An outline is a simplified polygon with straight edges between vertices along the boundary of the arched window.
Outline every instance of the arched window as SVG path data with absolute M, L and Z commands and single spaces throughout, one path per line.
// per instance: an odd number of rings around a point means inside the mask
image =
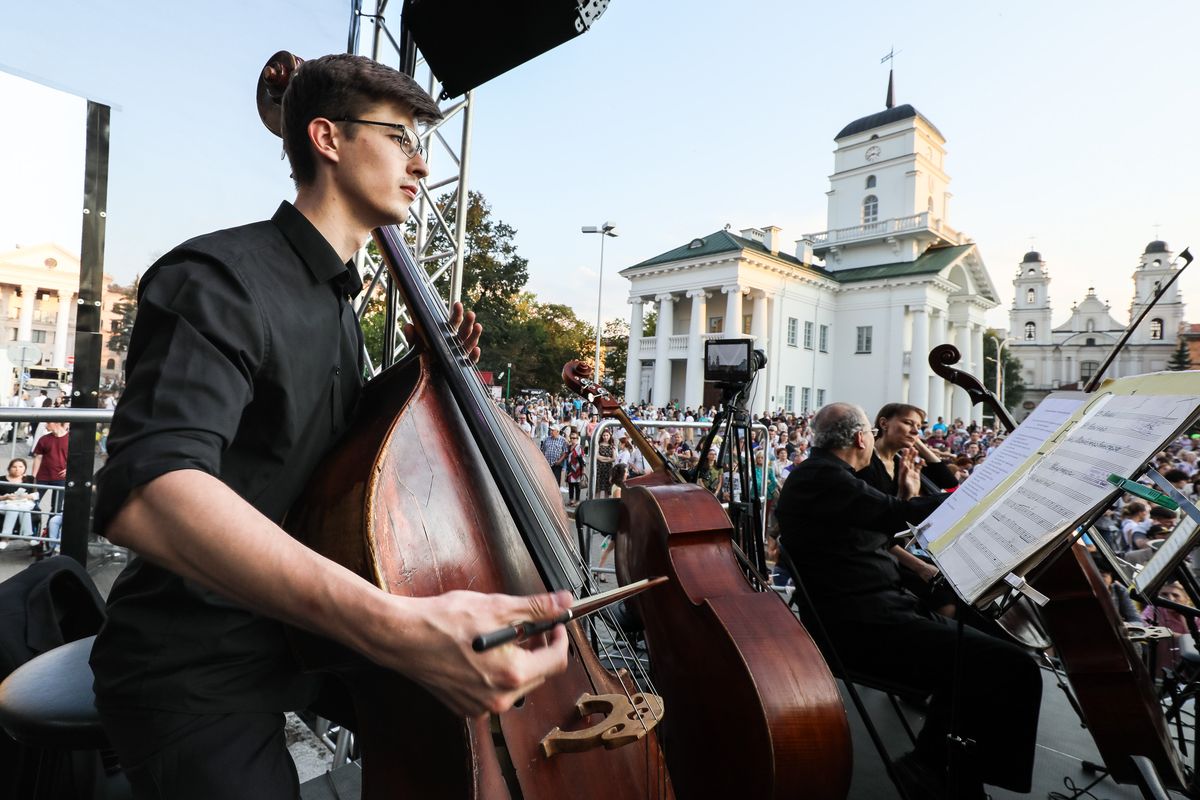
M 1150 326 L 1150 334 L 1152 340 L 1163 340 L 1164 324 L 1162 318 L 1152 318 Z
M 927 200 L 927 210 L 931 215 L 934 210 L 934 206 L 932 196 L 929 196 Z
M 1031 321 L 1025 324 L 1025 341 L 1032 341 L 1036 339 L 1036 324 Z
M 866 189 L 871 189 L 876 187 L 877 183 L 875 175 L 868 175 L 866 179 L 865 186 Z
M 1031 304 L 1035 302 L 1036 298 L 1036 293 L 1034 288 L 1028 288 L 1026 294 L 1026 300 L 1027 304 Z
M 874 195 L 868 195 L 863 202 L 862 222 L 865 224 L 877 221 L 878 217 L 878 198 Z
M 1088 319 L 1086 323 L 1086 331 L 1091 332 L 1095 331 L 1095 321 L 1092 319 Z
M 106 361 L 106 370 L 116 370 L 116 363 L 115 359 L 111 358 Z

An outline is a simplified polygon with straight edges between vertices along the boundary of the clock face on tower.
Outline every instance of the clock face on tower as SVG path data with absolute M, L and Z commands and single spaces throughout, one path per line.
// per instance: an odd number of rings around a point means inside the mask
M 865 157 L 867 161 L 873 161 L 879 158 L 881 154 L 881 148 L 877 145 L 872 145 L 865 151 Z

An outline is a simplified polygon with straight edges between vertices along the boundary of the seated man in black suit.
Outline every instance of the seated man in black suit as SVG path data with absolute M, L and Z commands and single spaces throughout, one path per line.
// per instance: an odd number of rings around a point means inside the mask
M 900 497 L 879 492 L 853 474 L 869 464 L 875 443 L 870 423 L 860 407 L 839 403 L 824 406 L 813 420 L 814 444 L 810 457 L 788 475 L 776 511 L 784 548 L 791 557 L 839 656 L 849 670 L 934 695 L 915 750 L 899 761 L 901 778 L 920 787 L 923 797 L 983 798 L 983 782 L 1022 792 L 1030 791 L 1041 689 L 1040 671 L 1029 655 L 1015 645 L 968 628 L 963 631 L 963 682 L 959 695 L 958 736 L 971 740 L 957 764 L 957 792 L 944 786 L 951 723 L 957 630 L 945 617 L 924 610 L 916 597 L 902 587 L 895 557 L 889 552 L 894 534 L 924 519 L 945 497 L 922 497 L 911 450 L 899 462 Z

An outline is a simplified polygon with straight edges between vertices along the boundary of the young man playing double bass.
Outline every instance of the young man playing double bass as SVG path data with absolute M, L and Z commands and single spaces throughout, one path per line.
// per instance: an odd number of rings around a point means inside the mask
M 310 476 L 349 425 L 362 382 L 361 335 L 349 301 L 362 287 L 350 260 L 375 227 L 403 222 L 427 171 L 414 128 L 440 117 L 435 102 L 409 78 L 369 59 L 341 54 L 308 61 L 297 70 L 283 101 L 284 141 L 298 189 L 295 204 L 284 202 L 270 220 L 194 238 L 162 257 L 143 277 L 127 363 L 127 386 L 111 427 L 108 462 L 98 477 L 96 530 L 137 553 L 111 591 L 108 620 L 92 651 L 97 707 L 138 798 L 271 800 L 298 797 L 298 781 L 283 738 L 283 712 L 306 707 L 315 697 L 316 681 L 295 665 L 284 639 L 284 622 L 333 639 L 424 686 L 454 711 L 468 716 L 502 711 L 566 664 L 567 640 L 561 627 L 530 648 L 507 646 L 480 655 L 471 650 L 472 637 L 521 619 L 555 616 L 570 604 L 565 593 L 520 598 L 460 591 L 423 599 L 390 595 L 298 543 L 278 526 Z M 465 348 L 477 359 L 480 327 L 457 306 L 454 320 Z

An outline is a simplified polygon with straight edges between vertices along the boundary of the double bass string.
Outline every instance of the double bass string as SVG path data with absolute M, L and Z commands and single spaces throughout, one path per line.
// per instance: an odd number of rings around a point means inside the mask
M 463 410 L 474 415 L 490 429 L 506 458 L 522 467 L 525 475 L 536 474 L 521 448 L 515 446 L 509 426 L 499 423 L 495 402 L 485 391 L 472 362 L 458 338 L 458 331 L 450 326 L 446 308 L 438 297 L 433 297 L 426 275 L 414 275 L 415 290 L 427 295 L 421 299 L 433 318 L 433 327 L 441 329 L 440 344 L 446 348 L 460 371 L 469 368 L 475 376 L 464 381 L 473 408 Z M 577 583 L 585 585 L 590 593 L 595 593 L 596 588 L 591 579 L 588 565 L 583 564 L 581 555 L 565 547 L 552 549 L 561 569 L 566 575 L 574 571 L 578 578 Z M 632 656 L 636 652 L 612 612 L 606 609 L 597 614 L 603 616 L 615 639 L 619 638 Z M 523 482 L 522 491 L 533 490 L 542 508 L 551 508 L 551 503 L 539 482 Z M 638 659 L 633 657 L 637 674 L 649 691 L 654 691 L 653 682 Z M 403 240 L 399 239 L 392 225 L 385 232 L 385 238 L 392 239 L 393 249 L 399 251 L 404 248 Z M 627 699 L 632 703 L 632 693 L 618 670 L 615 674 Z M 604 644 L 601 652 L 611 663 L 615 660 L 608 645 Z M 569 550 L 571 562 L 563 563 L 561 550 Z M 562 537 L 560 532 L 552 525 L 553 531 L 546 534 Z M 389 248 L 381 248 L 386 257 Z M 436 333 L 429 330 L 431 340 Z M 561 502 L 561 498 L 554 498 L 554 502 Z M 406 253 L 399 253 L 402 260 Z

